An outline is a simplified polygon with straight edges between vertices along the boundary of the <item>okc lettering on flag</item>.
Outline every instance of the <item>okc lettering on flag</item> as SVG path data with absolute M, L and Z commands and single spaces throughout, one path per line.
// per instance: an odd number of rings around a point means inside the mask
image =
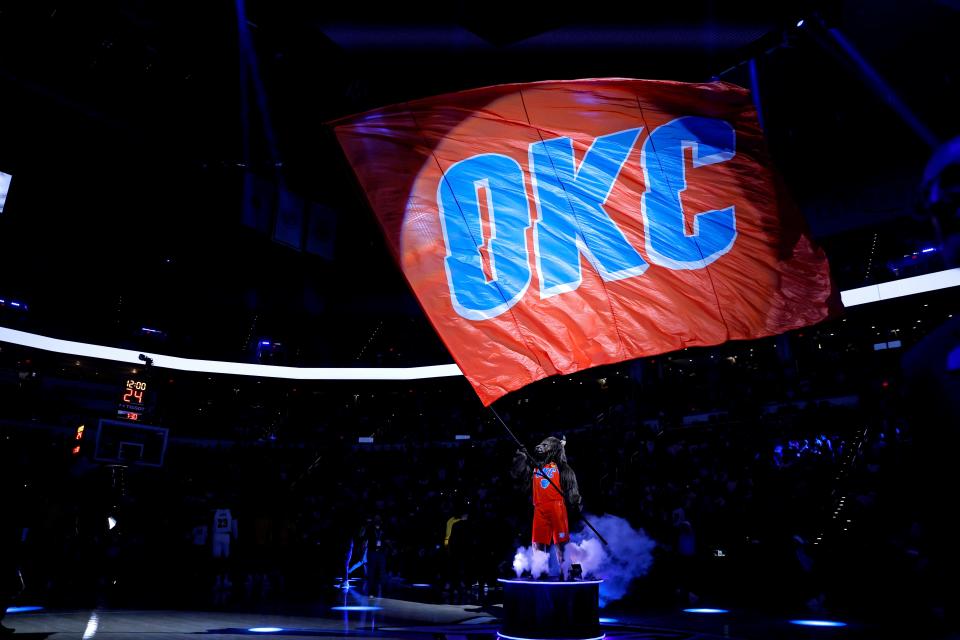
M 771 335 L 820 322 L 841 307 L 823 252 L 814 246 L 797 211 L 777 187 L 750 97 L 745 89 L 725 83 L 693 84 L 622 79 L 595 79 L 496 86 L 395 105 L 334 122 L 335 131 L 404 272 L 427 315 L 486 406 L 510 391 L 548 376 L 689 347 Z

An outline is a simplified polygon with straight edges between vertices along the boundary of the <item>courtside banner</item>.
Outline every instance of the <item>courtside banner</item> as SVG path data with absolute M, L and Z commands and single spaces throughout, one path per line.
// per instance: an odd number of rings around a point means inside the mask
M 484 404 L 543 377 L 679 349 L 771 335 L 819 322 L 840 307 L 824 254 L 812 244 L 800 216 L 777 188 L 750 96 L 745 89 L 726 83 L 693 84 L 625 79 L 592 79 L 495 86 L 396 105 L 335 121 L 335 132 L 421 305 Z

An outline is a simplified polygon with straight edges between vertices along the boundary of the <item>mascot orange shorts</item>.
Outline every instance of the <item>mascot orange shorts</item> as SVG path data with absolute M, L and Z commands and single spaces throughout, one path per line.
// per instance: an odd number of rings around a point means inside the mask
M 567 511 L 563 500 L 556 500 L 535 505 L 532 532 L 532 543 L 537 544 L 562 544 L 569 541 L 569 528 Z

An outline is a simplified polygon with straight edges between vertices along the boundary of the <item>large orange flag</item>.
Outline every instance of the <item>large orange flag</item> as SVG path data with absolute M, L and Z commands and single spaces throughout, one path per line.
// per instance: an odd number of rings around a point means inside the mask
M 778 190 L 749 93 L 727 83 L 694 84 L 622 79 L 594 79 L 497 86 L 419 100 L 335 121 L 335 132 L 420 303 L 484 405 L 539 378 L 684 348 L 771 335 L 818 322 L 840 308 L 825 256 L 811 242 L 797 210 Z

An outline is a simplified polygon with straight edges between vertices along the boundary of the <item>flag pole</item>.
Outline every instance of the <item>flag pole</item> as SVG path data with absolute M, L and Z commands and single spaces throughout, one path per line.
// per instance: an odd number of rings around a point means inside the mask
M 489 409 L 502 425 L 508 434 L 524 454 L 528 463 L 533 465 L 542 478 L 546 479 L 562 497 L 569 512 L 566 496 L 559 486 L 555 483 L 551 477 L 547 476 L 543 470 L 542 466 L 536 463 L 525 447 L 491 405 Z M 581 511 L 577 510 L 581 519 L 604 545 L 608 547 L 608 542 L 590 522 Z

